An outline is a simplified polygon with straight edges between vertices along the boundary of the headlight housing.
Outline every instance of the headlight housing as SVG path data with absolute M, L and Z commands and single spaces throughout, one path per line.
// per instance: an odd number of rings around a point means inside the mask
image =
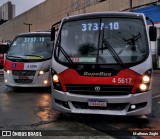
M 9 76 L 11 72 L 12 71 L 8 70 L 6 72 Z
M 61 91 L 62 91 L 62 87 L 60 81 L 58 74 L 53 70 L 51 70 L 52 80 L 54 89 Z
M 139 87 L 137 91 L 137 93 L 140 93 L 148 91 L 150 88 L 151 90 L 151 78 L 152 70 L 149 70 L 143 74 L 142 77 Z
M 39 75 L 43 75 L 45 72 L 41 70 L 40 72 L 39 70 Z
M 148 86 L 145 84 L 140 84 L 139 88 L 142 92 L 147 91 Z
M 53 82 L 58 83 L 59 81 L 58 75 L 54 74 L 56 75 L 53 75 Z
M 11 74 L 11 70 L 4 69 L 4 70 L 8 76 L 9 75 Z
M 46 74 L 44 73 L 49 72 L 49 69 L 45 70 L 40 70 L 38 74 L 38 76 L 41 75 Z
M 142 78 L 142 83 L 149 83 L 150 81 L 150 77 L 148 75 L 144 75 Z

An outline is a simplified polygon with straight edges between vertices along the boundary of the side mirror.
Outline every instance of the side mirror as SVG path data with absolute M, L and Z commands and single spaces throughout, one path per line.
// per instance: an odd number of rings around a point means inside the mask
M 155 26 L 150 26 L 149 29 L 149 33 L 150 41 L 156 41 L 157 37 L 157 30 Z
M 56 32 L 55 27 L 52 27 L 51 30 L 51 41 L 55 41 L 55 34 Z
M 51 32 L 51 41 L 55 41 L 56 35 L 56 31 L 57 31 L 56 27 L 58 27 L 61 22 L 61 19 L 60 21 L 52 25 Z

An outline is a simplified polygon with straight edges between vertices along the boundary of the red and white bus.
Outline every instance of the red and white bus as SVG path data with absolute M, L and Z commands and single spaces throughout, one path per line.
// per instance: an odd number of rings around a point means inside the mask
M 151 112 L 152 96 L 151 78 L 152 72 L 152 59 L 150 47 L 150 40 L 156 40 L 156 29 L 153 25 L 148 30 L 146 22 L 146 18 L 143 14 L 126 12 L 108 12 L 103 13 L 97 13 L 83 14 L 64 18 L 61 23 L 58 35 L 56 39 L 53 58 L 52 59 L 52 84 L 53 108 L 60 111 L 68 113 L 96 114 L 113 115 L 137 115 L 148 114 Z M 55 28 L 52 26 L 51 36 L 53 41 L 55 38 Z
M 50 76 L 51 61 L 53 49 L 53 43 L 50 39 L 51 33 L 49 32 L 31 32 L 29 33 L 24 33 L 16 36 L 12 43 L 11 44 L 5 59 L 4 68 L 4 80 L 6 85 L 14 88 L 21 87 L 49 87 L 51 84 L 51 74 Z

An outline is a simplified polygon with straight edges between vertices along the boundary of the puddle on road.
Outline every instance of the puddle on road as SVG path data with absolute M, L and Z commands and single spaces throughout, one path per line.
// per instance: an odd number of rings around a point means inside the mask
M 36 113 L 38 114 L 36 114 L 41 121 L 56 121 L 58 118 L 60 114 L 60 112 L 57 112 L 49 108 L 43 108 L 45 109 L 40 108 L 41 110 Z

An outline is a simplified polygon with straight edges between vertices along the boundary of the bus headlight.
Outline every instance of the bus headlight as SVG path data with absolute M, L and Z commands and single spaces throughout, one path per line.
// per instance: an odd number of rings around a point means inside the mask
M 52 69 L 51 70 L 52 78 L 53 84 L 53 88 L 56 90 L 62 91 L 62 87 L 60 82 L 60 78 L 58 74 Z
M 148 88 L 146 84 L 140 84 L 139 89 L 143 92 L 148 90 Z
M 59 79 L 57 75 L 53 75 L 53 82 L 58 83 L 59 81 Z
M 8 70 L 5 72 L 9 75 L 11 72 L 12 71 Z
M 47 70 L 40 70 L 38 74 L 38 76 L 41 75 L 46 74 L 44 73 L 49 72 L 49 69 L 45 69 Z
M 41 70 L 40 72 L 39 70 L 39 75 L 43 75 L 44 73 L 45 72 Z
M 44 84 L 47 85 L 48 84 L 48 80 L 44 80 Z
M 142 79 L 142 83 L 149 83 L 150 81 L 150 77 L 146 75 L 144 75 Z
M 151 79 L 152 75 L 151 77 L 152 73 L 152 69 L 147 70 L 140 78 L 140 81 L 138 87 L 137 85 L 137 89 L 136 93 L 141 93 L 146 92 L 152 89 Z

